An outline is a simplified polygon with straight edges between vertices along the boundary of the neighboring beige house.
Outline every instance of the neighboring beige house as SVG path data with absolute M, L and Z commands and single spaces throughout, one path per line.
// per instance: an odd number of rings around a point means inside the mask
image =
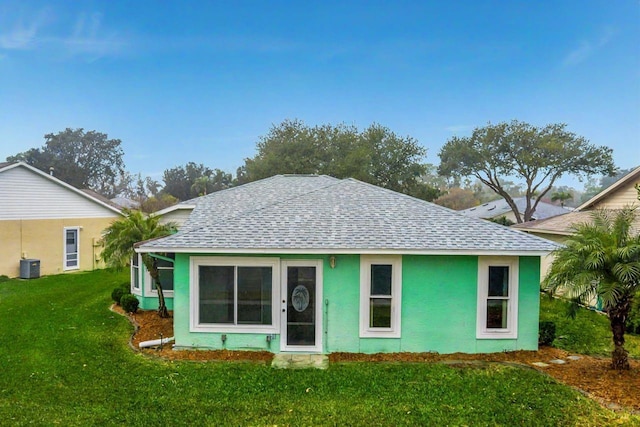
M 0 163 L 0 274 L 12 277 L 22 276 L 21 269 L 37 270 L 38 275 L 46 275 L 81 270 L 93 270 L 102 266 L 100 258 L 102 231 L 122 215 L 121 211 L 116 207 L 90 193 L 79 190 L 60 180 L 22 162 Z M 34 263 L 28 260 L 40 261 Z
M 530 233 L 546 239 L 561 243 L 565 241 L 566 237 L 572 234 L 571 227 L 577 224 L 590 222 L 593 210 L 604 209 L 616 210 L 631 205 L 640 206 L 638 195 L 635 185 L 640 183 L 640 166 L 569 213 L 535 221 L 513 225 L 512 227 L 522 231 Z M 553 258 L 550 254 L 542 260 L 541 272 L 543 278 L 546 274 Z M 640 230 L 640 216 L 635 223 L 636 230 Z
M 196 198 L 170 206 L 161 210 L 155 212 L 151 215 L 160 217 L 160 223 L 165 224 L 171 222 L 175 224 L 180 228 L 181 228 L 195 207 L 199 198 Z

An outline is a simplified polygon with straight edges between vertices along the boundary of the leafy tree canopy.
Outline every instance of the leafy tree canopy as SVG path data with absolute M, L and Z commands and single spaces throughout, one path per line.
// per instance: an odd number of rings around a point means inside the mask
M 480 202 L 472 190 L 456 187 L 450 189 L 444 194 L 434 200 L 434 203 L 456 210 L 461 210 L 477 206 Z
M 162 191 L 182 201 L 231 187 L 233 183 L 232 175 L 218 169 L 212 169 L 202 164 L 197 164 L 193 162 L 189 162 L 184 166 L 179 166 L 164 171 L 163 178 L 165 185 Z
M 445 176 L 472 176 L 478 179 L 507 201 L 511 207 L 518 222 L 530 221 L 538 203 L 551 189 L 556 181 L 565 174 L 571 174 L 580 177 L 593 174 L 613 174 L 615 169 L 611 148 L 593 146 L 586 139 L 566 130 L 566 124 L 550 124 L 543 127 L 538 127 L 515 120 L 509 123 L 490 124 L 484 127 L 475 129 L 470 137 L 453 137 L 448 140 L 439 153 L 441 161 L 438 172 Z M 500 182 L 506 177 L 515 177 L 522 180 L 526 188 L 524 192 L 527 201 L 524 215 L 520 214 L 512 198 Z
M 245 160 L 243 171 L 243 180 L 252 181 L 278 174 L 323 174 L 341 178 L 351 177 L 366 182 L 431 201 L 439 195 L 439 190 L 424 183 L 420 177 L 428 171 L 423 163 L 427 150 L 411 137 L 400 137 L 384 126 L 374 124 L 360 132 L 354 125 L 341 124 L 337 125 L 326 124 L 320 126 L 310 127 L 300 120 L 286 120 L 280 124 L 271 128 L 267 135 L 261 137 L 257 145 L 257 156 Z
M 121 140 L 117 139 L 109 139 L 107 134 L 94 131 L 85 132 L 83 128 L 74 129 L 68 128 L 56 134 L 51 133 L 45 135 L 45 145 L 41 148 L 34 148 L 14 156 L 7 157 L 7 161 L 23 161 L 47 173 L 53 168 L 53 172 L 56 177 L 79 189 L 89 188 L 109 198 L 116 195 L 118 178 L 125 173 Z

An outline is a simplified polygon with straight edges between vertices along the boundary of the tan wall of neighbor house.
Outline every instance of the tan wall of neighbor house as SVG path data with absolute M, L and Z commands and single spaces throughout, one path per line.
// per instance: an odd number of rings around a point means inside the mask
M 638 194 L 635 185 L 638 181 L 632 181 L 617 189 L 606 197 L 594 205 L 591 209 L 621 209 L 627 206 L 634 205 L 638 206 L 640 203 L 637 198 Z
M 541 283 L 546 276 L 553 262 L 554 258 L 553 254 L 548 254 L 548 255 L 541 257 L 540 275 Z M 555 234 L 531 232 L 527 231 L 531 234 L 557 243 L 564 243 L 567 236 Z
M 10 277 L 18 277 L 20 273 L 20 259 L 40 259 L 40 275 L 46 275 L 83 270 L 91 270 L 104 267 L 104 263 L 99 258 L 102 248 L 100 241 L 104 229 L 109 226 L 115 218 L 75 218 L 71 219 L 13 220 L 6 220 L 0 221 L 0 275 L 6 275 Z M 64 227 L 80 227 L 79 234 L 79 268 L 71 270 L 64 270 Z

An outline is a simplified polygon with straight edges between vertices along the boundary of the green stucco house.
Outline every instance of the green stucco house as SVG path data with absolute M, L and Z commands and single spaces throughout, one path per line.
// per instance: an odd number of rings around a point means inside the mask
M 480 219 L 470 218 L 449 209 L 352 179 L 337 179 L 325 176 L 279 175 L 188 201 L 193 210 L 177 234 L 141 244 L 136 251 L 155 254 L 166 263 L 163 282 L 171 281 L 169 301 L 174 313 L 175 348 L 219 349 L 317 353 L 348 352 L 459 352 L 474 353 L 537 349 L 538 335 L 540 258 L 557 247 L 552 242 Z M 158 307 L 152 293 L 144 293 L 144 274 L 134 265 L 133 284 L 145 308 Z

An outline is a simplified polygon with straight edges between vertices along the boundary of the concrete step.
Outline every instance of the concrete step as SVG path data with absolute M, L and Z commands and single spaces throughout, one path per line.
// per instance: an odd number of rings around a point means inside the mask
M 328 356 L 321 354 L 310 354 L 288 353 L 279 353 L 274 356 L 272 363 L 272 367 L 282 369 L 303 369 L 308 368 L 327 369 L 329 364 Z

